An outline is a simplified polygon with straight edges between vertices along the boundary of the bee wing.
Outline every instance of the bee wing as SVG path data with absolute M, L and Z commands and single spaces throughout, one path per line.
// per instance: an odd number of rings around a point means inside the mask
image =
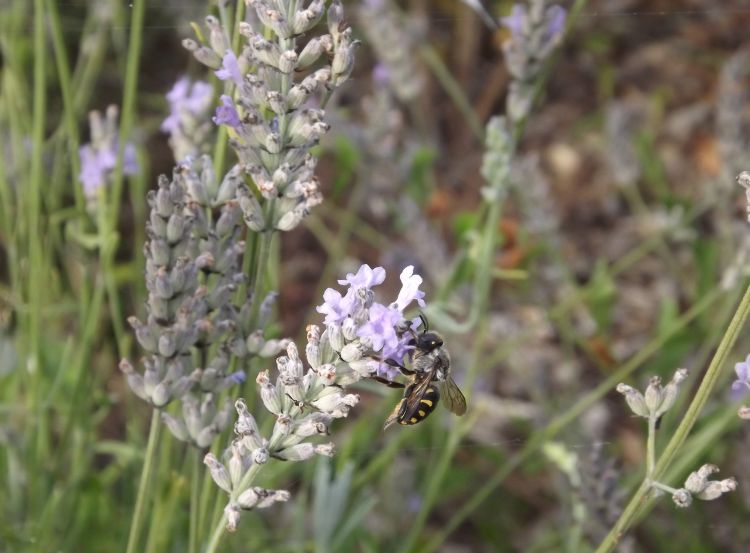
M 429 388 L 432 382 L 430 378 L 422 378 L 415 386 L 411 392 L 403 401 L 406 402 L 404 414 L 401 418 L 403 420 L 408 420 L 415 416 L 420 407 L 420 402 Z
M 441 383 L 441 396 L 447 409 L 456 415 L 461 416 L 465 414 L 467 406 L 465 397 L 452 378 L 449 375 L 446 380 Z

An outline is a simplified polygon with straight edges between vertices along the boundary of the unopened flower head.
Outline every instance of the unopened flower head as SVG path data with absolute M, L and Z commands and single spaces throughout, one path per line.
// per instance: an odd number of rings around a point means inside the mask
M 190 156 L 196 156 L 205 152 L 211 129 L 209 117 L 213 102 L 213 88 L 209 83 L 201 81 L 191 81 L 186 75 L 177 80 L 166 96 L 170 111 L 169 116 L 162 122 L 160 129 L 170 135 L 170 143 L 176 160 L 181 161 Z
M 647 418 L 652 417 L 656 420 L 672 407 L 675 401 L 681 384 L 687 377 L 688 373 L 686 369 L 678 369 L 668 384 L 663 386 L 660 378 L 656 376 L 652 377 L 644 394 L 634 388 L 623 383 L 618 384 L 616 390 L 624 396 L 633 413 L 639 416 Z
M 89 117 L 91 136 L 91 142 L 82 146 L 79 150 L 81 169 L 79 176 L 86 198 L 91 201 L 95 200 L 99 189 L 107 184 L 112 177 L 116 166 L 119 146 L 118 138 L 119 132 L 117 123 L 118 111 L 117 106 L 109 106 L 104 117 L 97 111 L 90 112 Z M 125 143 L 124 150 L 122 168 L 124 175 L 134 175 L 138 173 L 139 168 L 136 156 L 135 146 L 131 143 Z
M 561 40 L 565 26 L 566 12 L 561 6 L 547 4 L 546 0 L 532 0 L 528 8 L 520 4 L 514 4 L 510 14 L 500 20 L 502 25 L 510 31 L 510 36 L 503 46 L 506 64 L 513 78 L 506 102 L 506 113 L 511 121 L 515 122 L 525 119 L 531 109 L 534 98 L 534 82 L 540 73 L 544 63 Z
M 705 464 L 696 471 L 691 473 L 686 480 L 683 488 L 679 489 L 673 496 L 673 500 L 678 507 L 687 507 L 692 503 L 692 499 L 695 498 L 705 501 L 712 501 L 724 494 L 735 490 L 737 486 L 737 481 L 733 478 L 729 478 L 721 480 L 710 480 L 711 476 L 719 472 L 719 468 L 711 464 Z

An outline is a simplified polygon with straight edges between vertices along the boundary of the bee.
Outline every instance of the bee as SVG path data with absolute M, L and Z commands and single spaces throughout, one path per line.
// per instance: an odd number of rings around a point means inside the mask
M 414 425 L 428 417 L 436 407 L 441 397 L 447 409 L 460 417 L 466 412 L 466 399 L 450 374 L 451 368 L 450 357 L 441 335 L 428 329 L 426 321 L 423 317 L 424 331 L 412 340 L 414 348 L 411 358 L 411 368 L 407 368 L 393 360 L 385 360 L 386 363 L 399 369 L 401 373 L 409 377 L 409 382 L 405 384 L 375 376 L 374 379 L 391 387 L 404 389 L 402 399 L 385 422 L 384 430 L 396 422 L 402 425 Z

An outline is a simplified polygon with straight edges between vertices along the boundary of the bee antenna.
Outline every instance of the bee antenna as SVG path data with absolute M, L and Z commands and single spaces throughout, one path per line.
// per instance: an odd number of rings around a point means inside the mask
M 423 327 L 423 332 L 425 332 L 429 331 L 429 324 L 427 319 L 424 313 L 420 313 L 419 317 L 422 323 Z

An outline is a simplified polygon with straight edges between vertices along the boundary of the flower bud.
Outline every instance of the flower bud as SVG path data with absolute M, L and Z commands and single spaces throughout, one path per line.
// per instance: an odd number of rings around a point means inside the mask
M 657 376 L 652 376 L 644 394 L 644 400 L 649 413 L 655 413 L 661 405 L 663 398 L 661 379 Z
M 267 463 L 269 459 L 269 452 L 267 448 L 263 447 L 255 449 L 252 453 L 252 459 L 255 464 L 260 465 Z
M 637 390 L 623 383 L 619 383 L 616 388 L 617 392 L 623 394 L 628 405 L 633 413 L 639 416 L 648 418 L 650 414 L 648 407 L 646 405 L 643 395 Z
M 326 444 L 319 444 L 315 446 L 315 452 L 316 454 L 325 456 L 332 457 L 334 453 L 334 443 L 328 443 Z
M 232 489 L 231 479 L 230 479 L 229 474 L 224 466 L 212 453 L 207 453 L 204 458 L 204 462 L 208 467 L 211 475 L 213 479 L 219 487 L 229 493 L 231 493 Z
M 696 495 L 699 499 L 708 501 L 716 499 L 723 494 L 736 490 L 737 482 L 735 478 L 729 478 L 721 481 L 710 481 L 702 491 Z
M 161 418 L 175 438 L 186 443 L 190 441 L 190 436 L 184 423 L 181 421 L 169 415 L 168 413 L 162 412 L 161 414 Z
M 238 496 L 237 501 L 241 508 L 246 510 L 254 508 L 260 500 L 259 496 L 255 489 L 251 487 L 243 492 Z
M 317 60 L 323 52 L 323 43 L 320 38 L 316 37 L 310 39 L 298 56 L 297 64 L 297 68 L 301 69 L 309 66 L 316 62 Z
M 157 351 L 158 343 L 156 335 L 151 325 L 141 323 L 136 317 L 132 316 L 127 319 L 128 322 L 135 331 L 137 341 L 143 349 L 150 353 L 154 353 Z
M 294 50 L 287 50 L 280 55 L 279 60 L 279 69 L 282 73 L 289 74 L 293 72 L 297 64 L 298 60 L 298 56 Z
M 239 505 L 235 503 L 227 505 L 224 510 L 225 515 L 227 520 L 226 527 L 227 531 L 231 532 L 235 532 L 239 523 L 240 518 L 241 514 L 241 509 Z
M 316 25 L 323 15 L 325 7 L 325 0 L 313 0 L 306 9 L 298 10 L 294 15 L 292 23 L 292 29 L 295 35 L 303 34 Z
M 343 21 L 343 8 L 339 0 L 333 0 L 328 10 L 327 17 L 327 22 L 329 33 L 336 39 L 338 38 Z
M 708 479 L 711 475 L 720 472 L 717 466 L 710 464 L 705 464 L 697 471 L 691 473 L 685 482 L 685 488 L 693 494 L 698 494 L 705 488 L 708 482 Z
M 158 342 L 158 351 L 161 356 L 167 358 L 172 357 L 176 353 L 177 349 L 177 343 L 173 334 L 171 331 L 166 331 L 159 337 Z
M 269 374 L 267 370 L 259 372 L 255 382 L 260 386 L 260 392 L 261 398 L 267 410 L 276 415 L 280 415 L 282 411 L 278 393 L 276 388 L 270 381 Z
M 303 218 L 303 214 L 296 210 L 290 210 L 283 214 L 279 219 L 275 226 L 276 229 L 285 232 L 289 231 L 295 228 L 301 222 Z
M 655 414 L 658 417 L 662 415 L 672 407 L 676 400 L 680 385 L 687 378 L 688 372 L 686 369 L 682 368 L 677 370 L 669 383 L 664 387 L 663 394 L 663 398 L 661 403 Z
M 679 489 L 673 494 L 672 499 L 676 506 L 682 508 L 686 508 L 690 506 L 692 502 L 692 497 L 690 493 L 685 489 Z
M 145 401 L 149 401 L 149 396 L 146 392 L 143 377 L 135 371 L 132 365 L 128 360 L 124 358 L 120 361 L 119 368 L 126 376 L 127 383 L 133 392 L 140 398 Z
M 362 358 L 363 354 L 362 348 L 358 342 L 350 342 L 343 347 L 340 353 L 341 357 L 345 362 L 349 362 L 356 361 Z
M 228 49 L 230 49 L 230 42 L 219 21 L 215 16 L 210 15 L 204 18 L 209 29 L 209 42 L 213 50 L 219 55 L 223 56 Z
M 356 323 L 351 317 L 347 317 L 342 323 L 341 330 L 343 337 L 346 341 L 354 341 L 357 337 L 357 330 L 358 328 Z
M 341 327 L 333 325 L 328 325 L 326 330 L 328 341 L 332 349 L 336 352 L 340 352 L 343 348 L 345 344 L 343 332 Z
M 303 442 L 305 443 L 300 443 L 275 453 L 275 456 L 282 460 L 297 461 L 302 461 L 311 458 L 315 453 L 315 449 L 312 443 Z
M 229 461 L 228 462 L 228 472 L 233 489 L 239 484 L 244 474 L 246 469 L 241 452 L 241 446 L 233 442 L 232 447 L 232 453 Z

